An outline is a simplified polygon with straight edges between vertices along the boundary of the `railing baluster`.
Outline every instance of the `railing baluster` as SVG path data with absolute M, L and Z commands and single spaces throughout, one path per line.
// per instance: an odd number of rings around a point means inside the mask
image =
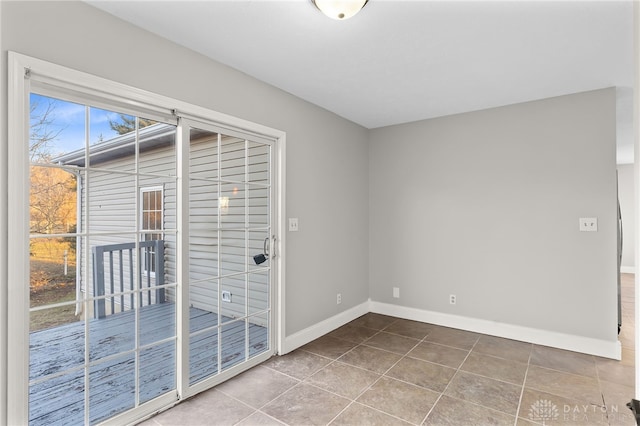
M 144 294 L 147 293 L 148 305 L 165 302 L 165 288 L 156 288 L 154 293 L 153 287 L 164 285 L 164 240 L 140 241 L 138 247 L 144 251 L 140 253 L 138 265 L 139 269 L 139 284 L 136 289 L 134 279 L 135 275 L 134 268 L 135 259 L 134 255 L 135 243 L 114 244 L 92 247 L 93 264 L 94 268 L 93 273 L 94 297 L 102 297 L 94 302 L 94 317 L 101 318 L 106 317 L 106 299 L 109 298 L 110 302 L 111 314 L 115 313 L 115 306 L 118 299 L 121 306 L 120 311 L 125 311 L 125 280 L 124 267 L 125 259 L 124 250 L 129 252 L 129 271 L 130 305 L 131 309 L 135 309 L 136 305 L 135 295 L 138 295 L 140 307 L 144 306 Z M 104 252 L 109 253 L 109 294 L 106 293 L 105 282 L 105 264 Z M 118 251 L 119 269 L 118 274 L 114 273 L 115 269 L 113 252 Z M 119 287 L 120 297 L 116 296 L 117 287 Z M 115 282 L 117 277 L 120 281 L 118 286 Z M 155 271 L 155 277 L 151 276 Z
M 119 270 L 120 274 L 119 273 L 120 283 L 120 299 L 121 311 L 125 311 L 124 296 L 124 275 L 123 271 L 124 267 L 123 256 L 123 250 L 119 250 L 119 256 L 120 266 Z
M 146 273 L 147 277 L 147 285 L 148 305 L 152 305 L 151 296 L 151 270 L 152 251 L 152 247 L 147 246 L 146 249 L 146 253 L 147 263 L 146 261 L 147 269 Z
M 97 246 L 92 248 L 93 260 L 93 275 L 94 297 L 104 296 L 105 292 L 104 285 L 104 259 L 103 255 L 104 251 L 104 246 Z M 105 299 L 94 300 L 94 318 L 103 318 L 106 316 L 105 309 Z
M 139 280 L 138 285 L 139 307 L 143 307 L 143 294 L 142 290 L 144 289 L 143 278 L 144 263 L 144 259 L 145 253 L 141 250 L 144 250 L 142 241 L 139 247 L 138 257 L 139 255 L 140 263 L 138 273 Z
M 164 240 L 156 240 L 154 249 L 155 249 L 155 267 L 156 275 L 155 280 L 156 287 L 164 285 Z M 161 287 L 157 290 L 156 297 L 156 303 L 165 303 L 165 289 Z
M 130 290 L 132 290 L 133 291 L 134 287 L 134 266 L 133 247 L 129 248 L 129 262 L 130 268 L 129 266 L 130 276 Z M 130 305 L 131 309 L 135 309 L 134 294 L 133 292 L 130 294 Z
M 113 256 L 113 251 L 109 251 L 109 264 L 110 292 L 110 298 L 111 314 L 115 313 L 114 287 L 114 279 Z

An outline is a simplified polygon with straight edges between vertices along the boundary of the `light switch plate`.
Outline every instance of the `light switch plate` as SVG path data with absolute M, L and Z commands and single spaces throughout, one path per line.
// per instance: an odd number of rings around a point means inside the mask
M 299 229 L 298 218 L 289 218 L 289 231 L 292 232 L 297 232 Z
M 598 228 L 598 222 L 597 217 L 592 217 L 590 218 L 580 218 L 579 221 L 579 228 L 581 232 L 597 232 Z

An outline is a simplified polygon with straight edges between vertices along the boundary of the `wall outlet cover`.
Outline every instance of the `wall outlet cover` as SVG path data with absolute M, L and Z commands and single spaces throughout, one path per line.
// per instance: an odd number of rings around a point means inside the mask
M 582 232 L 597 232 L 598 228 L 598 221 L 597 217 L 590 217 L 588 218 L 580 218 L 579 221 L 579 230 Z

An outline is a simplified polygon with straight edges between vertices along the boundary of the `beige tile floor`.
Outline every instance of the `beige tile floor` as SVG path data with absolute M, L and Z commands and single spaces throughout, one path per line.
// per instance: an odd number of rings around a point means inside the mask
M 625 274 L 623 281 L 623 327 L 620 334 L 623 350 L 623 361 L 615 361 L 588 355 L 370 313 L 285 356 L 277 357 L 147 420 L 144 425 L 394 425 L 529 425 L 538 424 L 579 425 L 636 425 L 631 412 L 625 405 L 634 396 L 634 290 L 633 275 Z

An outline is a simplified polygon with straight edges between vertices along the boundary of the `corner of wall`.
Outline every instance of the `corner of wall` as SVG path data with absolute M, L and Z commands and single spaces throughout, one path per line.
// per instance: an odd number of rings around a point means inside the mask
M 368 301 L 363 303 L 324 320 L 307 328 L 297 332 L 285 338 L 279 355 L 284 355 L 322 336 L 371 311 L 369 308 L 370 302 Z

